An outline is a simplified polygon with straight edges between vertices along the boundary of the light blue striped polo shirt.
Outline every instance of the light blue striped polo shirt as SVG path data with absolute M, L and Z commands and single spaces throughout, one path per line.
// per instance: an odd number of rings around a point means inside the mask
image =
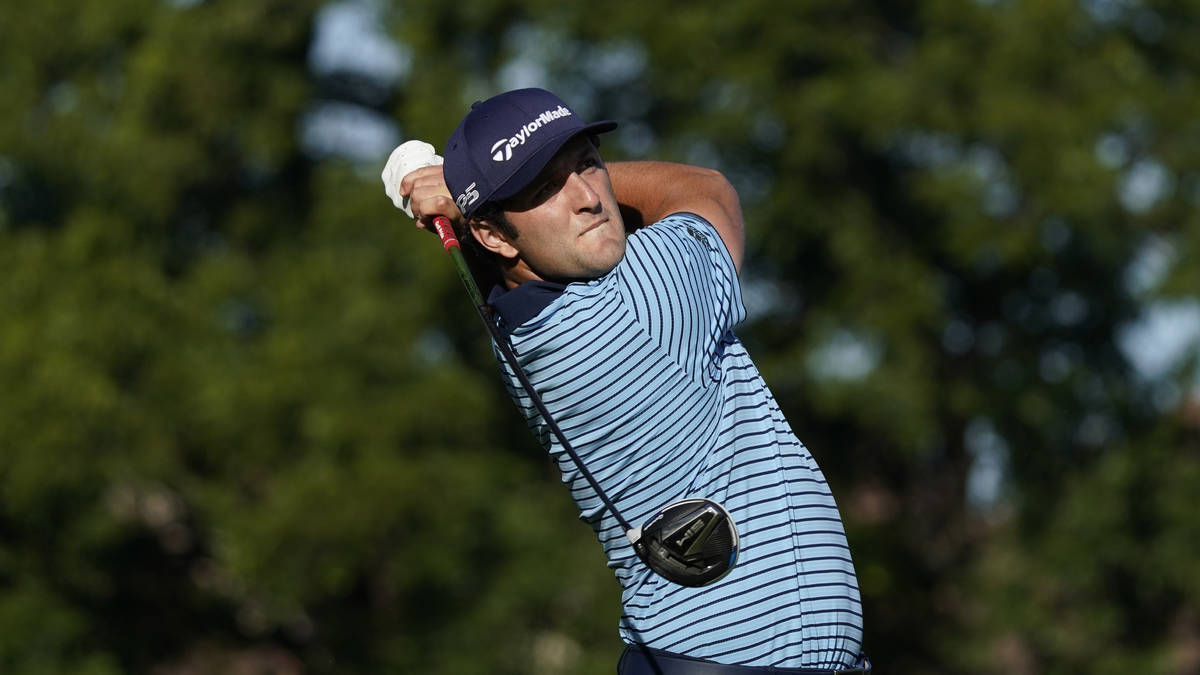
M 715 228 L 699 216 L 680 212 L 630 235 L 625 258 L 607 275 L 584 284 L 529 283 L 491 298 L 524 369 L 570 442 L 628 521 L 637 526 L 666 503 L 693 496 L 718 500 L 732 513 L 742 542 L 737 566 L 719 582 L 703 588 L 680 587 L 653 574 L 638 559 L 622 530 L 554 438 L 506 365 L 501 367 L 509 389 L 535 434 L 556 461 L 584 520 L 592 526 L 623 589 L 620 634 L 625 641 L 728 664 L 821 668 L 851 667 L 858 658 L 862 637 L 862 615 L 858 586 L 841 519 L 825 479 L 805 446 L 797 439 L 732 328 L 745 317 L 735 267 Z

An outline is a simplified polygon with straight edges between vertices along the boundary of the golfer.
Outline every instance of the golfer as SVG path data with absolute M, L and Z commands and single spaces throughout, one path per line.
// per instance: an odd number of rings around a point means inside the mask
M 416 217 L 427 226 L 437 215 L 451 219 L 496 317 L 532 384 L 577 452 L 621 512 L 633 523 L 644 522 L 662 504 L 691 497 L 713 499 L 729 510 L 741 538 L 736 566 L 717 582 L 697 589 L 670 583 L 641 564 L 622 528 L 569 460 L 506 363 L 502 368 L 508 388 L 534 433 L 557 462 L 583 520 L 591 525 L 623 590 L 620 635 L 628 645 L 619 663 L 619 673 L 829 673 L 870 669 L 862 653 L 862 613 L 858 586 L 840 515 L 826 481 L 809 451 L 796 437 L 732 328 L 745 317 L 738 277 L 743 255 L 743 221 L 737 194 L 719 172 L 664 162 L 603 162 L 598 136 L 617 127 L 614 122 L 583 123 L 568 105 L 546 90 L 521 88 L 473 105 L 444 148 L 444 164 L 411 171 L 399 184 Z

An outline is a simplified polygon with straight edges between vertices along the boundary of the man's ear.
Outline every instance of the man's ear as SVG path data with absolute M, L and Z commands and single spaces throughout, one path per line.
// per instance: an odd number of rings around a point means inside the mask
M 480 245 L 487 250 L 508 259 L 516 258 L 519 252 L 502 230 L 496 224 L 489 220 L 476 220 L 472 219 L 469 224 L 471 232 Z

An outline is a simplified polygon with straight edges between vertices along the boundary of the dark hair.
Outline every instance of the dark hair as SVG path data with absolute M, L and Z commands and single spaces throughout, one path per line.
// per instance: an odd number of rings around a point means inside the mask
M 504 280 L 500 256 L 482 246 L 471 231 L 470 221 L 487 221 L 498 229 L 502 234 L 510 239 L 517 239 L 517 232 L 507 217 L 502 204 L 498 202 L 488 202 L 477 208 L 469 221 L 465 219 L 459 222 L 455 229 L 456 237 L 459 241 L 465 259 L 477 285 L 486 298 L 492 287 L 496 285 L 503 285 Z

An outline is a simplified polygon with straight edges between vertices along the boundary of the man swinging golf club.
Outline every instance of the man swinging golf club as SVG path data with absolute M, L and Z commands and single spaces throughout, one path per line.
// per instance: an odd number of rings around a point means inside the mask
M 612 122 L 584 123 L 562 100 L 542 89 L 521 89 L 474 104 L 445 145 L 443 165 L 432 155 L 413 161 L 412 146 L 397 148 L 382 176 L 389 195 L 430 230 L 439 224 L 448 251 L 461 240 L 473 273 L 463 279 L 475 296 L 475 282 L 491 290 L 486 304 L 476 299 L 500 354 L 504 380 L 535 435 L 555 460 L 584 520 L 592 526 L 623 589 L 620 634 L 628 646 L 619 663 L 619 673 L 802 673 L 863 672 L 871 667 L 861 654 L 862 616 L 858 585 L 840 517 L 824 476 L 789 426 L 732 328 L 745 317 L 738 278 L 743 249 L 742 215 L 736 192 L 717 171 L 663 162 L 604 163 L 597 137 L 617 126 Z

